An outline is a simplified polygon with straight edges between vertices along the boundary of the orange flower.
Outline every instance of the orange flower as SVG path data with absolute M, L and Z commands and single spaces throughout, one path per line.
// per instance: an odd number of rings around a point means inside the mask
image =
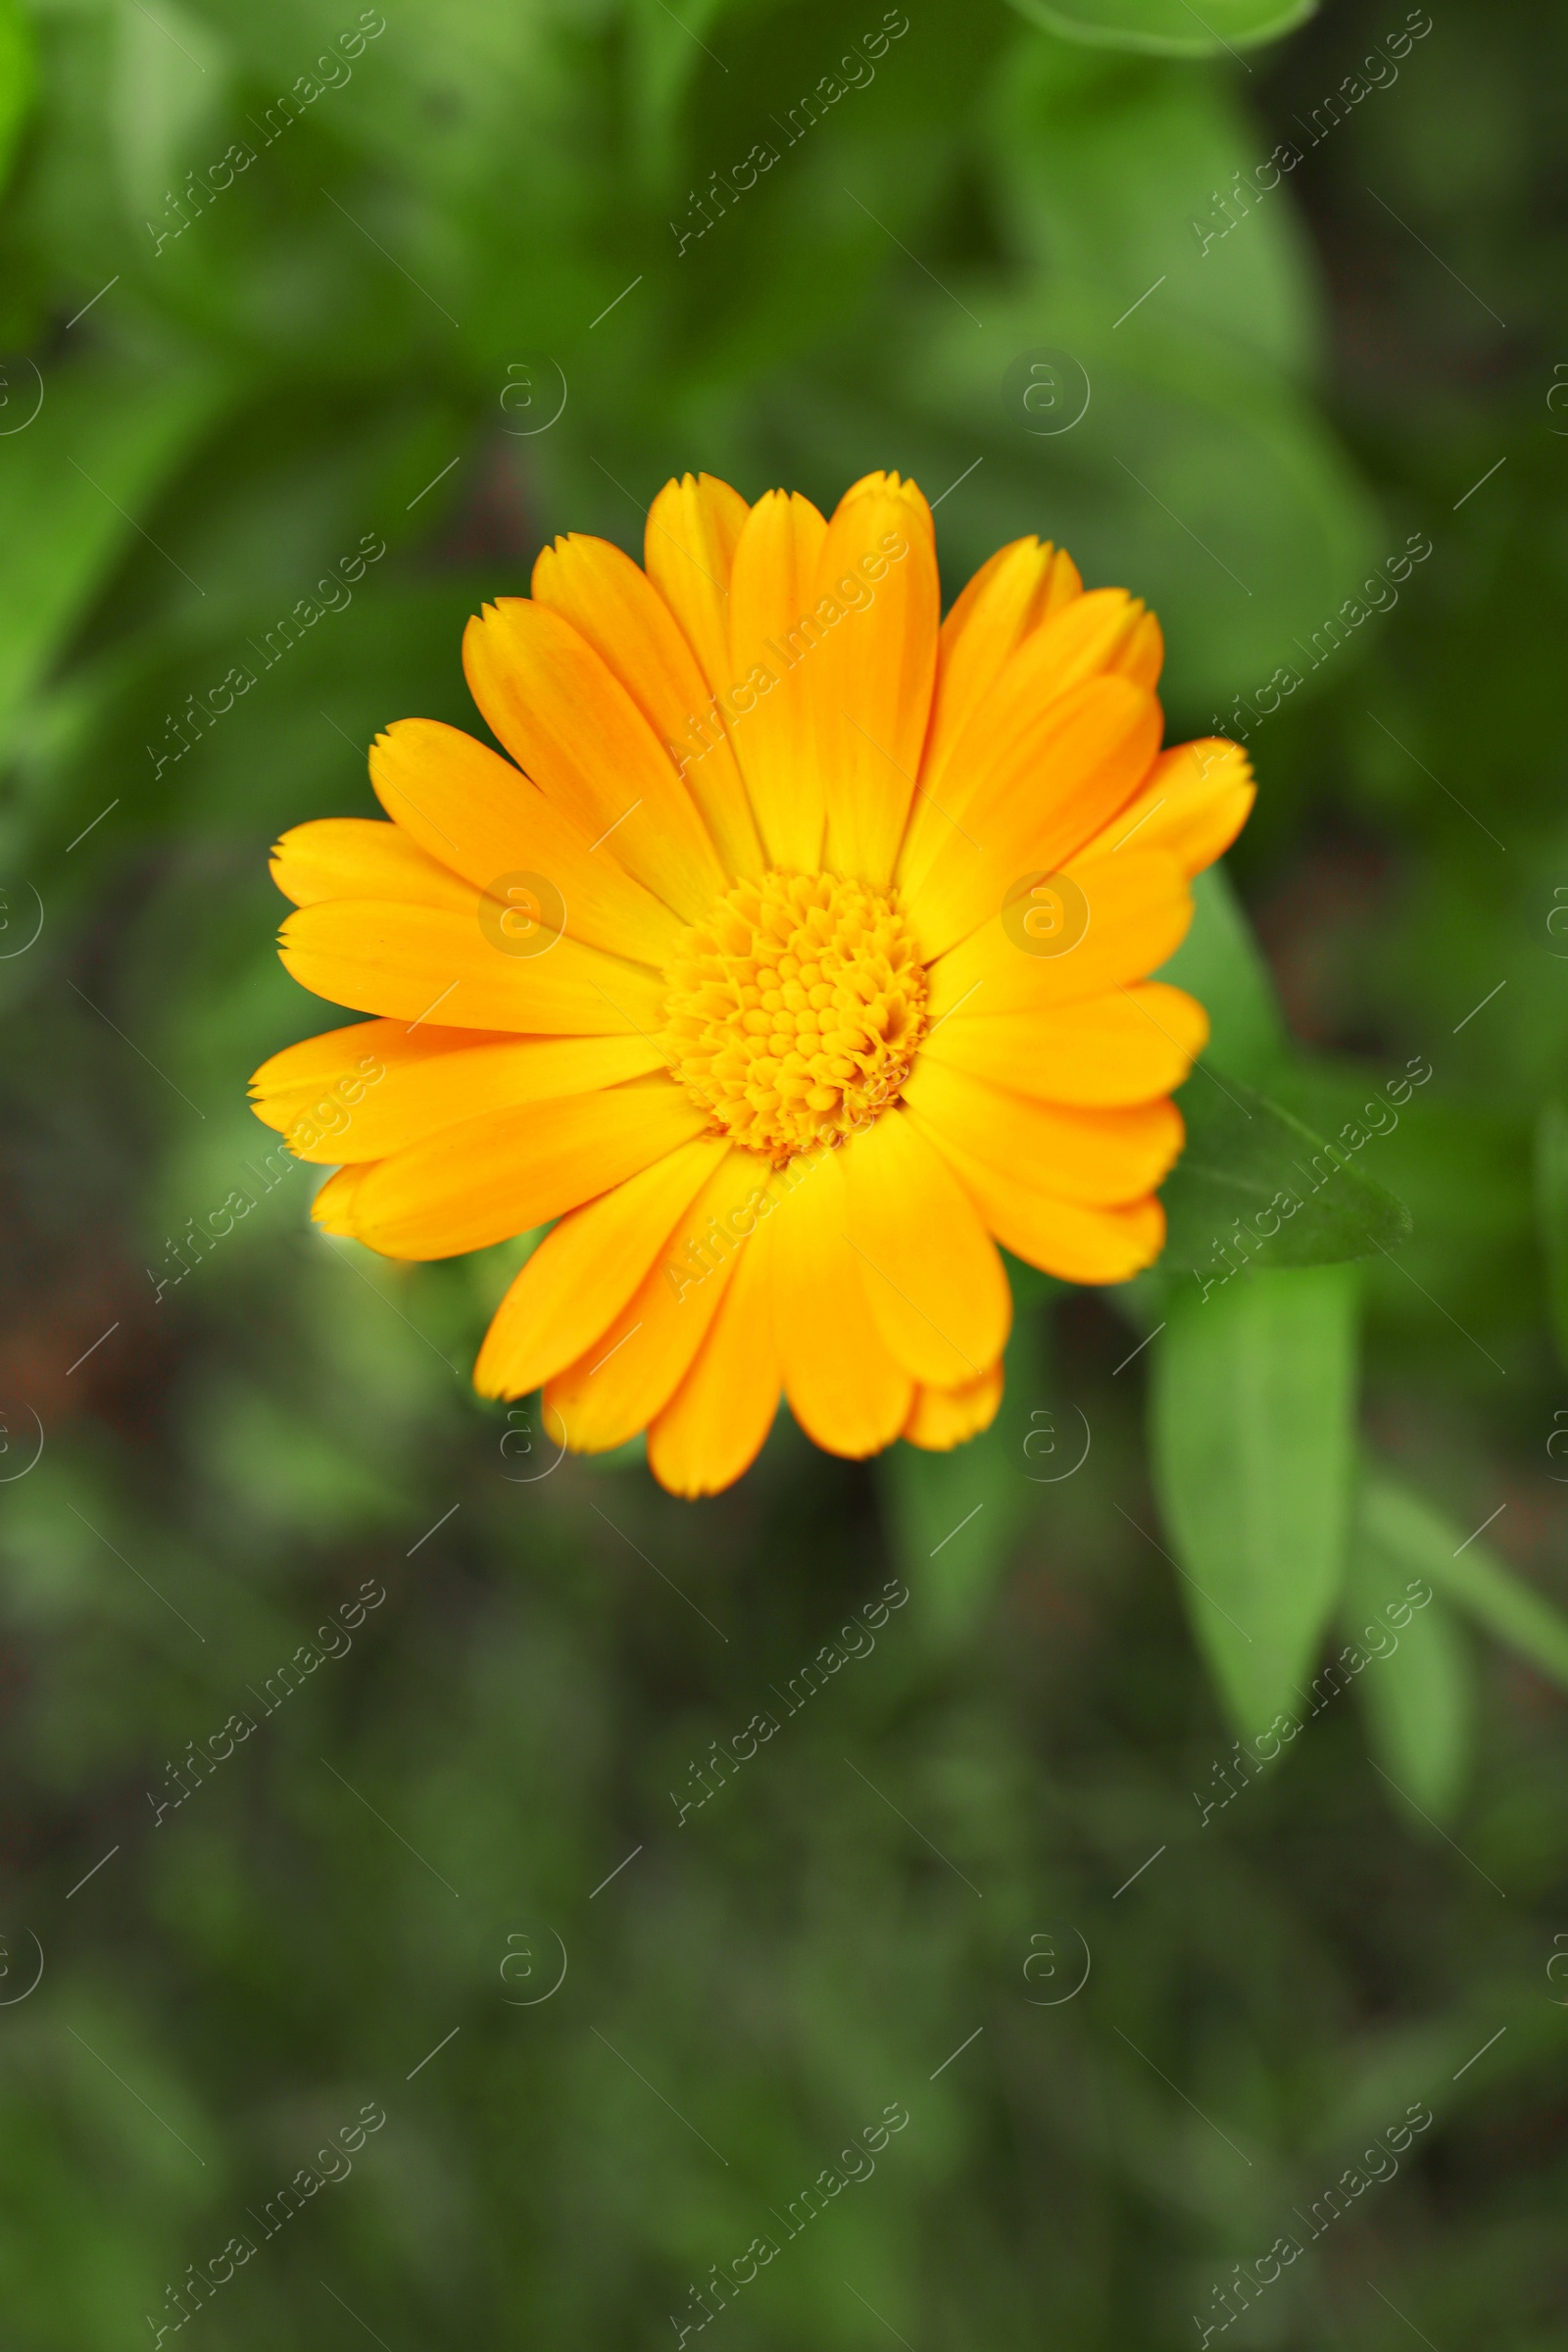
M 1145 976 L 1171 956 L 1190 922 L 1189 880 L 1232 841 L 1253 798 L 1245 755 L 1219 740 L 1160 753 L 1158 623 L 1122 590 L 1085 591 L 1069 558 L 1030 537 L 996 554 L 941 621 L 933 519 L 916 486 L 880 472 L 854 485 L 829 521 L 798 494 L 745 500 L 710 476 L 668 483 L 649 513 L 643 570 L 608 542 L 572 535 L 540 555 L 529 599 L 503 599 L 468 624 L 464 662 L 475 703 L 508 755 L 434 720 L 398 721 L 371 750 L 370 780 L 392 822 L 329 819 L 285 834 L 271 871 L 296 907 L 281 932 L 285 966 L 319 997 L 378 1016 L 274 1055 L 252 1082 L 258 1112 L 302 1157 L 338 1164 L 315 1201 L 318 1221 L 394 1258 L 445 1258 L 554 1222 L 493 1319 L 474 1372 L 481 1394 L 514 1398 L 543 1387 L 550 1423 L 577 1450 L 610 1449 L 646 1428 L 654 1473 L 679 1494 L 717 1492 L 755 1458 L 783 1394 L 805 1431 L 831 1452 L 864 1457 L 898 1438 L 946 1449 L 987 1425 L 997 1410 L 1012 1301 L 997 1246 L 1073 1282 L 1115 1283 L 1153 1261 L 1164 1240 L 1156 1189 L 1182 1145 L 1171 1093 L 1207 1036 L 1200 1005 Z

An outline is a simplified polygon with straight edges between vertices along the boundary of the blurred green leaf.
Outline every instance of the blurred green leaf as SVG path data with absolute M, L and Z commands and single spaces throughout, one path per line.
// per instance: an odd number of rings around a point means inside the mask
M 31 28 L 18 0 L 0 0 L 0 185 L 8 177 L 24 124 L 35 94 L 36 63 Z
M 1432 1503 L 1380 1467 L 1370 1466 L 1363 1476 L 1358 1516 L 1366 1537 L 1388 1559 L 1425 1578 L 1475 1621 L 1562 1687 L 1568 1690 L 1568 1615 L 1539 1595 L 1522 1578 Z
M 1559 1358 L 1568 1364 L 1568 1107 L 1555 1101 L 1544 1105 L 1539 1114 L 1536 1131 L 1535 1167 L 1536 1209 L 1541 1243 L 1546 1265 L 1551 1327 Z
M 1129 584 L 1157 611 L 1168 651 L 1163 689 L 1184 732 L 1232 733 L 1235 696 L 1289 689 L 1273 673 L 1301 662 L 1298 644 L 1340 609 L 1348 583 L 1365 575 L 1375 549 L 1375 518 L 1338 444 L 1298 386 L 1266 357 L 1196 318 L 1145 319 L 1158 296 L 1122 322 L 1118 315 L 1150 289 L 1042 271 L 1023 282 L 990 273 L 953 278 L 953 303 L 934 295 L 903 319 L 906 351 L 896 341 L 878 363 L 906 401 L 953 435 L 954 447 L 987 459 L 944 531 L 973 564 L 1024 527 L 1068 548 L 1090 585 Z M 1034 355 L 1047 357 L 1073 397 L 1055 430 L 1042 431 L 1021 406 L 1019 368 Z M 935 476 L 938 497 L 962 470 L 961 459 L 946 482 Z
M 220 398 L 220 379 L 211 368 L 175 369 L 95 361 L 35 379 L 41 405 L 25 428 L 0 441 L 0 725 L 14 726 L 21 704 L 40 680 L 123 552 L 144 543 L 144 519 L 161 486 L 190 452 Z M 13 370 L 12 402 L 22 401 L 22 370 Z
M 1031 1438 L 1040 1438 L 1040 1416 L 1048 1408 L 1044 1313 L 1037 1307 L 1019 1314 L 1006 1349 L 1004 1394 L 998 1415 L 988 1429 L 947 1452 L 928 1451 L 901 1441 L 876 1459 L 875 1470 L 894 1555 L 936 1640 L 961 1633 L 987 1606 L 1035 1497 L 1030 1483 Z M 1053 1430 L 1047 1444 L 1070 1443 L 1070 1433 Z
M 1223 865 L 1215 865 L 1199 874 L 1193 882 L 1194 921 L 1182 945 L 1157 976 L 1194 994 L 1205 1007 L 1211 1028 L 1207 1051 L 1219 1067 L 1255 1085 L 1266 1086 L 1291 1049 L 1273 979 Z
M 1454 1613 L 1426 1581 L 1411 1576 L 1406 1562 L 1386 1548 L 1365 1511 L 1365 1484 L 1358 1489 L 1342 1623 L 1345 1636 L 1367 1659 L 1354 1684 L 1376 1754 L 1391 1780 L 1422 1809 L 1441 1821 L 1449 1817 L 1460 1799 L 1472 1767 L 1475 1721 L 1475 1672 L 1468 1641 Z
M 1288 1707 L 1335 1607 L 1345 1575 L 1351 1488 L 1356 1372 L 1357 1279 L 1348 1267 L 1321 1267 L 1254 1272 L 1207 1297 L 1179 1289 L 1169 1302 L 1166 1328 L 1152 1351 L 1152 1437 L 1156 1492 L 1183 1569 L 1182 1596 L 1224 1701 L 1243 1736 L 1262 1731 L 1276 1712 Z
M 1108 310 L 1118 357 L 1129 335 L 1168 336 L 1173 321 L 1218 335 L 1296 377 L 1308 373 L 1318 337 L 1318 304 L 1310 257 L 1291 203 L 1274 189 L 1237 202 L 1236 234 L 1223 233 L 1232 217 L 1217 202 L 1238 172 L 1249 172 L 1267 158 L 1268 140 L 1228 77 L 1217 72 L 1172 72 L 1168 65 L 1025 36 L 998 78 L 993 172 L 1002 218 L 1011 239 L 1047 280 L 1070 279 L 1115 300 Z
M 227 53 L 210 24 L 172 0 L 162 0 L 156 16 L 136 7 L 118 12 L 115 21 L 115 55 L 110 119 L 122 200 L 139 239 L 148 239 L 142 215 L 155 215 L 165 229 L 177 225 L 178 215 L 164 208 L 168 189 L 179 190 L 182 174 L 203 144 L 203 125 L 211 129 L 222 95 Z M 214 136 L 213 155 L 221 153 L 223 137 Z
M 1202 16 L 1180 0 L 1012 0 L 1024 16 L 1072 41 L 1174 57 L 1200 57 L 1273 40 L 1294 28 L 1314 14 L 1317 0 L 1213 0 Z
M 1247 1085 L 1200 1064 L 1177 1096 L 1188 1130 L 1184 1152 L 1160 1192 L 1168 1219 L 1162 1265 L 1202 1270 L 1223 1284 L 1256 1253 L 1268 1267 L 1293 1267 L 1359 1259 L 1398 1245 L 1412 1228 L 1404 1205 L 1298 1118 Z

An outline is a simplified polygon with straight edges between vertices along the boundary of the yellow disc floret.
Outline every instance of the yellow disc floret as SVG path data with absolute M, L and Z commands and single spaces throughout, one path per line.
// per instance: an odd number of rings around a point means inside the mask
M 742 881 L 717 901 L 703 921 L 687 928 L 669 966 L 662 1046 L 673 1074 L 736 1144 L 783 1163 L 799 1152 L 833 1144 L 897 1101 L 925 1024 L 926 979 L 917 947 L 895 897 L 830 874 L 770 871 L 760 882 Z

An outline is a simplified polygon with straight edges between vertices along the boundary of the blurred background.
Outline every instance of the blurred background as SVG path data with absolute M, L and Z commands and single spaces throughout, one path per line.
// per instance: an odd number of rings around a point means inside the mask
M 1231 0 L 906 0 L 906 11 L 752 0 L 6 0 L 0 7 L 0 620 L 4 1292 L 1 1368 L 0 2334 L 9 2352 L 106 2352 L 192 2328 L 212 2347 L 678 2345 L 705 2325 L 742 2348 L 1181 2345 L 1544 2348 L 1564 2340 L 1568 1953 L 1564 1322 L 1568 850 L 1561 719 L 1568 359 L 1557 303 L 1568 233 L 1558 122 L 1568 29 L 1549 6 Z M 1410 1238 L 1331 1283 L 1360 1318 L 1358 1439 L 1381 1481 L 1308 1672 L 1410 1576 L 1433 1591 L 1408 1635 L 1258 1764 L 1260 1734 L 1187 1606 L 1197 1537 L 1145 1428 L 1191 1400 L 1170 1339 L 1128 1361 L 1190 1271 L 1107 1296 L 1031 1285 L 999 1429 L 956 1457 L 831 1461 L 782 1424 L 740 1487 L 697 1507 L 662 1495 L 637 1454 L 560 1464 L 529 1408 L 481 1405 L 467 1368 L 518 1251 L 400 1268 L 310 1227 L 312 1186 L 246 1108 L 249 1071 L 324 1017 L 277 965 L 269 844 L 307 816 L 372 812 L 365 747 L 406 713 L 474 724 L 458 659 L 464 619 L 568 527 L 641 547 L 642 510 L 682 469 L 833 501 L 872 466 L 911 471 L 935 502 L 948 596 L 997 544 L 1035 530 L 1160 612 L 1170 736 L 1246 731 L 1261 793 L 1188 956 L 1215 1016 L 1214 1063 L 1336 1133 L 1407 1067 L 1431 1073 L 1358 1162 L 1410 1209 Z M 811 1698 L 788 1696 L 827 1644 L 836 1663 Z M 1216 1422 L 1217 1473 L 1250 1439 Z M 341 595 L 317 584 L 380 546 Z M 780 1729 L 736 1764 L 760 1709 Z

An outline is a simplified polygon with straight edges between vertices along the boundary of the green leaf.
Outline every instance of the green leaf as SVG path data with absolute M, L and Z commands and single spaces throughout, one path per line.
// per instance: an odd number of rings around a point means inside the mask
M 0 443 L 0 726 L 10 726 L 125 549 L 146 544 L 138 535 L 154 498 L 211 416 L 219 389 L 214 374 L 160 366 L 78 365 L 36 380 L 41 403 L 29 425 Z M 23 371 L 12 368 L 14 386 Z
M 1043 1315 L 1037 1311 L 1019 1315 L 1006 1350 L 1004 1399 L 991 1427 L 948 1452 L 931 1452 L 901 1442 L 877 1458 L 875 1469 L 892 1550 L 912 1593 L 922 1601 L 925 1620 L 937 1637 L 959 1633 L 977 1618 L 990 1599 L 1034 1498 L 1030 1465 L 1043 1446 L 1031 1441 L 1051 1419 L 1047 1442 L 1060 1451 L 1072 1442 L 1071 1432 L 1051 1418 L 1045 1374 L 1046 1337 Z
M 31 28 L 17 0 L 0 0 L 0 185 L 8 177 L 24 124 L 32 102 L 36 85 L 36 68 Z
M 1554 1101 L 1543 1106 L 1536 1128 L 1535 1174 L 1536 1209 L 1542 1248 L 1546 1261 L 1549 1310 L 1558 1357 L 1568 1364 L 1568 1108 Z
M 1022 15 L 1065 38 L 1082 43 L 1175 57 L 1199 57 L 1277 39 L 1314 15 L 1317 0 L 1212 0 L 1200 16 L 1180 0 L 1012 0 Z
M 1568 1689 L 1568 1617 L 1533 1591 L 1514 1571 L 1423 1497 L 1378 1467 L 1365 1472 L 1359 1502 L 1359 1521 L 1369 1541 L 1408 1573 L 1423 1576 L 1460 1609 L 1564 1689 Z
M 1257 1257 L 1269 1269 L 1346 1262 L 1396 1247 L 1412 1229 L 1408 1210 L 1395 1197 L 1353 1165 L 1348 1155 L 1253 1089 L 1201 1063 L 1177 1096 L 1188 1128 L 1186 1148 L 1160 1194 L 1168 1220 L 1162 1267 L 1200 1269 L 1200 1297 Z
M 1250 732 L 1235 706 L 1238 689 L 1294 695 L 1304 663 L 1300 648 L 1377 561 L 1377 521 L 1344 456 L 1303 391 L 1267 357 L 1192 314 L 1158 314 L 1149 280 L 1116 289 L 1124 309 L 1149 292 L 1151 299 L 1121 325 L 1102 280 L 1041 268 L 1029 280 L 957 272 L 950 301 L 935 287 L 895 315 L 883 375 L 869 388 L 862 447 L 873 447 L 874 403 L 887 404 L 891 378 L 900 406 L 944 427 L 952 446 L 928 464 L 915 441 L 910 469 L 931 476 L 964 446 L 986 456 L 956 514 L 942 507 L 944 560 L 956 585 L 1002 541 L 1028 527 L 1086 557 L 1098 580 L 1132 582 L 1161 617 L 1180 730 L 1192 734 Z M 1019 363 L 1060 357 L 1067 403 L 1059 429 L 1038 434 L 1021 407 Z M 814 420 L 806 413 L 791 424 L 804 441 Z
M 1348 1267 L 1323 1267 L 1256 1272 L 1209 1296 L 1178 1290 L 1155 1350 L 1152 1384 L 1152 1456 L 1158 1500 L 1182 1569 L 1182 1592 L 1198 1640 L 1236 1726 L 1246 1738 L 1265 1730 L 1276 1712 L 1290 1709 L 1340 1594 L 1346 1568 L 1353 1466 L 1357 1279 Z
M 638 0 L 628 13 L 628 98 L 637 122 L 644 176 L 652 188 L 678 174 L 679 115 L 704 65 L 704 53 L 727 74 L 728 68 L 709 45 L 709 35 L 723 0 L 696 0 L 675 17 L 657 0 Z
M 1290 1052 L 1290 1042 L 1273 979 L 1250 925 L 1222 865 L 1214 865 L 1196 877 L 1192 886 L 1195 909 L 1192 925 L 1181 947 L 1156 976 L 1195 995 L 1204 1006 L 1210 1021 L 1209 1053 L 1222 1069 L 1264 1087 Z
M 229 134 L 217 129 L 228 56 L 224 42 L 210 24 L 169 0 L 164 0 L 155 16 L 142 8 L 120 12 L 115 26 L 115 58 L 109 103 L 109 125 L 123 205 L 140 243 L 149 243 L 144 216 L 158 216 L 164 225 L 177 224 L 177 217 L 165 212 L 165 191 L 179 184 L 185 159 L 210 144 L 214 156 L 220 154 Z
M 1366 1662 L 1354 1683 L 1377 1761 L 1397 1788 L 1421 1810 L 1442 1821 L 1451 1816 L 1462 1794 L 1472 1762 L 1475 1704 L 1474 1661 L 1457 1617 L 1427 1581 L 1410 1573 L 1407 1563 L 1384 1544 L 1376 1525 L 1367 1520 L 1364 1484 L 1359 1490 L 1342 1628 Z
M 1228 212 L 1216 201 L 1238 171 L 1263 165 L 1270 147 L 1231 77 L 1209 73 L 1173 73 L 1161 63 L 1027 35 L 1016 43 L 998 78 L 992 166 L 1000 217 L 1008 239 L 1043 272 L 1120 292 L 1106 318 L 1107 326 L 1147 292 L 1148 299 L 1117 326 L 1107 357 L 1147 329 L 1163 338 L 1177 320 L 1221 336 L 1298 378 L 1311 380 L 1320 316 L 1310 248 L 1285 181 Z

